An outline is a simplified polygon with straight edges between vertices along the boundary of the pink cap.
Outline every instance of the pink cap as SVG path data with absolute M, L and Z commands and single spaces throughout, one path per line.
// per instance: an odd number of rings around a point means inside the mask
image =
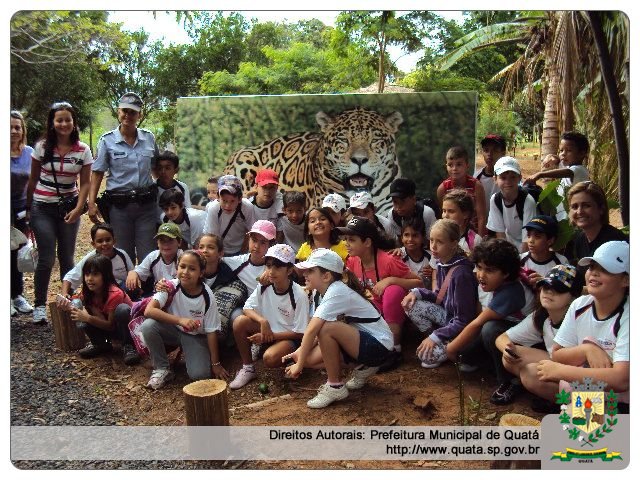
M 267 220 L 257 220 L 253 225 L 251 229 L 248 233 L 256 233 L 261 235 L 268 240 L 273 240 L 276 236 L 276 229 L 275 225 L 271 222 Z
M 256 179 L 256 184 L 259 186 L 263 186 L 269 184 L 274 184 L 279 185 L 279 177 L 278 173 L 271 169 L 260 170 L 257 174 Z

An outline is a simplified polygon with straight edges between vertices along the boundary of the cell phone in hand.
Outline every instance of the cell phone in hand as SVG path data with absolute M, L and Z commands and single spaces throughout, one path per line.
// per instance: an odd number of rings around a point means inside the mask
M 505 351 L 512 357 L 516 359 L 519 359 L 520 357 L 515 351 L 509 348 L 505 348 Z

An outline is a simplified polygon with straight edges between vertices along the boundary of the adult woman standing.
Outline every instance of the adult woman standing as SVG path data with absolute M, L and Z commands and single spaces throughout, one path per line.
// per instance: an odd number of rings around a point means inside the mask
M 152 164 L 158 152 L 154 136 L 150 131 L 136 127 L 142 117 L 141 111 L 143 106 L 141 98 L 135 93 L 127 92 L 119 100 L 118 111 L 119 127 L 101 136 L 96 160 L 92 167 L 91 182 L 89 197 L 89 216 L 94 223 L 98 221 L 97 195 L 105 172 L 110 170 L 103 199 L 107 205 L 101 207 L 100 212 L 113 227 L 116 235 L 118 246 L 126 251 L 134 262 L 143 259 L 156 248 L 154 237 L 157 227 L 157 209 L 156 205 L 157 187 L 151 177 Z
M 28 226 L 26 219 L 26 210 L 27 188 L 31 166 L 31 157 L 34 150 L 26 144 L 27 135 L 25 122 L 21 113 L 13 109 L 10 113 L 10 181 L 11 203 L 11 225 L 27 235 Z M 18 313 L 31 313 L 34 309 L 23 296 L 23 274 L 17 270 L 17 250 L 11 250 L 11 315 Z
M 74 266 L 74 253 L 80 217 L 84 212 L 89 189 L 90 169 L 93 158 L 89 146 L 79 141 L 78 118 L 75 109 L 68 102 L 59 102 L 53 104 L 48 113 L 45 138 L 36 144 L 31 164 L 31 172 L 28 183 L 26 208 L 38 247 L 39 255 L 34 277 L 35 289 L 35 307 L 33 315 L 33 323 L 46 323 L 46 303 L 50 277 L 56 254 L 56 242 L 61 278 Z M 79 190 L 77 186 L 78 176 L 80 181 Z

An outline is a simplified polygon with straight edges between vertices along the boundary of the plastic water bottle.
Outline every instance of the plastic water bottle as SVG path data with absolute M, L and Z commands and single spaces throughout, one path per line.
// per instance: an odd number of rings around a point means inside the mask
M 83 307 L 83 303 L 81 299 L 79 298 L 75 298 L 71 300 L 71 304 L 72 308 L 77 309 L 82 309 Z M 82 322 L 75 322 L 75 326 L 80 329 L 84 328 L 84 323 Z

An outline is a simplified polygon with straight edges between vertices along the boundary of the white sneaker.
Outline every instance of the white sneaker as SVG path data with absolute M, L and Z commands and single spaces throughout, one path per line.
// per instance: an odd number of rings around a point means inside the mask
M 12 300 L 12 304 L 18 312 L 26 314 L 26 313 L 30 313 L 34 310 L 32 306 L 22 295 L 19 295 Z
M 420 358 L 421 362 L 421 366 L 428 369 L 435 368 L 439 366 L 447 360 L 446 345 L 440 343 L 435 345 L 431 352 L 428 356 L 424 356 Z
M 379 367 L 367 367 L 362 365 L 353 370 L 353 375 L 351 379 L 347 381 L 345 385 L 348 390 L 354 390 L 361 389 L 365 384 L 368 378 L 378 372 Z
M 243 366 L 237 373 L 233 381 L 228 385 L 232 389 L 237 389 L 241 388 L 251 381 L 257 377 L 257 373 L 254 367 Z
M 307 406 L 310 408 L 322 408 L 326 407 L 335 401 L 342 400 L 348 397 L 349 392 L 345 384 L 338 388 L 335 388 L 326 383 L 320 387 L 316 396 L 307 402 Z
M 42 305 L 44 306 L 36 306 L 34 310 L 33 311 L 33 317 L 32 322 L 35 324 L 39 324 L 46 323 L 47 319 L 46 306 Z
M 16 315 L 18 312 L 14 306 L 12 302 L 11 305 L 11 315 L 12 317 Z
M 170 381 L 174 379 L 175 375 L 170 369 L 154 369 L 146 386 L 148 388 L 155 390 L 157 390 L 161 388 Z

